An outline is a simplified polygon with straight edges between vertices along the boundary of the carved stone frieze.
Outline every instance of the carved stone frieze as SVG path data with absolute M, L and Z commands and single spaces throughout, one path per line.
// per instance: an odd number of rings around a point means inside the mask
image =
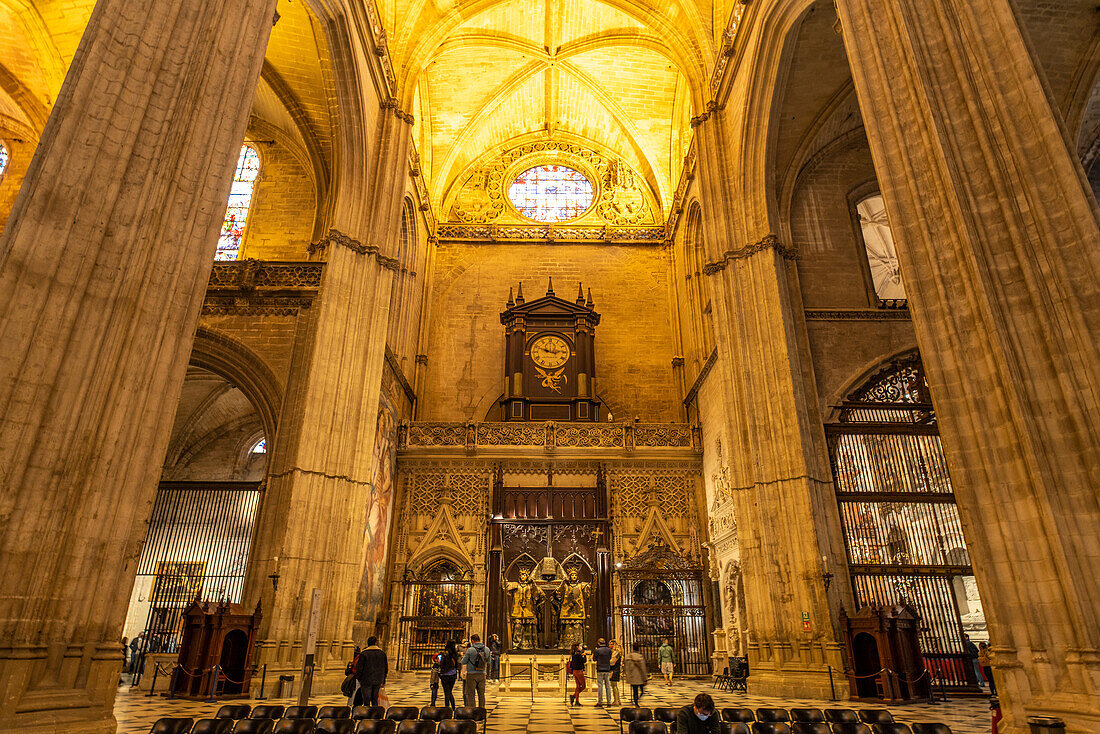
M 910 312 L 906 309 L 805 309 L 805 319 L 812 321 L 911 321 Z
M 295 316 L 302 309 L 310 306 L 321 284 L 324 262 L 272 262 L 249 259 L 215 264 L 212 269 L 202 311 L 204 315 Z

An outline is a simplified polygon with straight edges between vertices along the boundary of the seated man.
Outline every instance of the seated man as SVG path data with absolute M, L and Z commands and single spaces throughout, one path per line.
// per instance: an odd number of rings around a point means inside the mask
M 701 693 L 696 696 L 692 705 L 682 707 L 677 714 L 675 730 L 677 734 L 719 734 L 720 730 L 719 718 L 715 713 L 715 705 L 711 696 L 705 693 Z

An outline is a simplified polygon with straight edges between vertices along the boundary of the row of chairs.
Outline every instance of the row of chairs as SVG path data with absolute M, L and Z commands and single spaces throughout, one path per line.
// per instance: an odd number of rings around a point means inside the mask
M 454 709 L 447 707 L 402 707 L 358 706 L 353 709 L 346 706 L 297 706 L 263 705 L 252 708 L 245 704 L 223 705 L 212 719 L 162 718 L 155 723 L 149 734 L 396 734 L 477 734 L 477 723 L 487 721 L 486 709 L 479 707 L 465 707 Z
M 909 725 L 895 722 L 892 714 L 884 709 L 854 709 L 778 708 L 724 708 L 720 710 L 723 734 L 822 734 L 911 734 L 952 734 L 948 726 L 941 723 L 920 723 Z M 675 721 L 679 708 L 622 708 L 620 712 L 620 729 L 628 722 L 630 734 L 660 734 L 671 730 L 675 734 Z
M 163 718 L 154 727 L 153 732 L 169 734 L 478 734 L 477 723 L 470 720 L 449 719 L 438 722 L 416 719 L 398 721 L 387 719 L 376 720 L 366 719 L 357 721 L 350 719 L 256 719 L 244 719 L 236 721 L 229 719 L 201 719 L 196 722 L 188 718 Z

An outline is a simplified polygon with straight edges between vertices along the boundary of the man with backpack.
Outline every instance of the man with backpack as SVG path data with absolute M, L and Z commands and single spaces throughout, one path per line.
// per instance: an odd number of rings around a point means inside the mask
M 479 635 L 475 634 L 470 637 L 470 645 L 462 656 L 461 664 L 465 665 L 464 698 L 464 705 L 469 708 L 474 706 L 475 693 L 478 701 L 476 705 L 485 708 L 485 692 L 486 670 L 490 657 L 490 651 L 481 641 Z

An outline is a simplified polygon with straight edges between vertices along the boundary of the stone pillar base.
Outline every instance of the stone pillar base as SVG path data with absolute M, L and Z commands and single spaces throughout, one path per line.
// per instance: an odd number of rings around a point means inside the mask
M 86 676 L 81 687 L 75 688 L 68 685 L 41 686 L 27 691 L 23 684 L 50 662 L 44 650 L 36 648 L 0 650 L 0 669 L 4 674 L 0 679 L 0 691 L 8 698 L 0 711 L 0 733 L 15 732 L 34 734 L 112 734 L 117 730 L 113 707 L 121 669 L 121 652 L 110 654 L 107 645 L 101 655 L 91 654 L 74 645 L 65 652 L 61 667 L 84 668 Z
M 815 698 L 828 700 L 835 697 L 836 701 L 848 701 L 850 696 L 848 681 L 843 672 L 843 648 L 835 643 L 800 643 L 796 645 L 783 642 L 749 644 L 749 672 L 748 686 L 750 694 L 790 698 Z

